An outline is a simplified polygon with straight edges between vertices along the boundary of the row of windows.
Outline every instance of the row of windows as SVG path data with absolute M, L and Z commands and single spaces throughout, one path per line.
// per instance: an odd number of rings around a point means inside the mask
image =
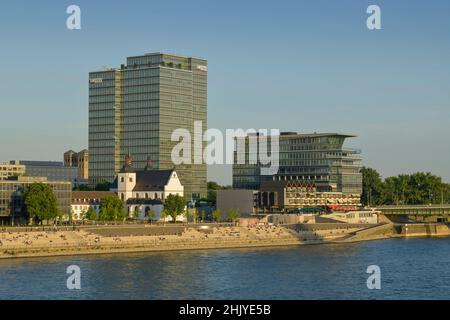
M 124 102 L 121 104 L 121 108 L 122 112 L 125 110 L 132 110 L 140 108 L 157 109 L 158 109 L 160 104 L 159 99 L 144 100 L 142 101 L 136 101 Z
M 122 101 L 125 102 L 129 102 L 143 100 L 159 99 L 161 97 L 160 96 L 159 92 L 148 92 L 146 93 L 126 94 L 122 95 Z
M 280 166 L 325 166 L 329 165 L 334 164 L 332 161 L 326 160 L 301 160 L 297 161 L 280 161 Z
M 159 133 L 158 129 L 154 129 L 155 130 L 153 130 L 131 131 L 126 133 L 122 133 L 121 138 L 123 141 L 135 139 L 146 139 L 145 144 L 149 144 L 153 141 L 147 141 L 153 139 L 157 142 L 158 142 L 159 138 Z
M 95 96 L 104 95 L 111 95 L 115 94 L 115 87 L 105 87 L 107 86 L 99 88 L 94 89 L 90 89 L 89 93 L 89 97 L 91 98 Z
M 127 70 L 123 72 L 123 78 L 121 79 L 126 80 L 135 78 L 150 77 L 158 77 L 159 75 L 159 69 L 155 68 L 146 68 L 144 69 L 127 69 Z
M 161 69 L 161 73 L 160 74 L 161 78 L 167 77 L 170 78 L 174 78 L 188 80 L 192 80 L 192 73 L 190 72 L 174 70 L 166 69 Z
M 0 198 L 9 198 L 12 192 L 19 192 L 23 191 L 27 184 L 23 184 L 5 183 L 0 183 Z M 71 190 L 71 184 L 51 184 L 49 183 L 54 192 L 59 194 L 61 192 L 67 192 Z
M 127 65 L 130 66 L 136 64 L 140 65 L 144 64 L 153 63 L 160 63 L 162 60 L 162 58 L 160 54 L 156 54 L 154 55 L 148 55 L 136 57 L 128 57 L 127 60 Z
M 110 128 L 114 128 L 115 124 L 114 118 L 110 116 L 108 117 L 89 117 L 89 126 L 93 126 L 97 127 L 98 126 L 107 126 L 108 128 L 108 130 L 114 130 Z
M 299 152 L 295 153 L 280 153 L 280 159 L 321 159 L 335 157 L 342 157 L 343 155 L 342 153 L 338 152 L 330 152 L 332 153 L 326 152 Z
M 139 86 L 146 85 L 159 84 L 160 80 L 160 77 L 156 76 L 151 76 L 153 77 L 132 78 L 129 78 L 122 80 L 122 88 L 124 88 L 130 86 Z
M 282 139 L 285 141 L 290 141 L 287 143 L 292 144 L 318 144 L 337 145 L 342 144 L 345 138 L 343 137 L 303 137 L 301 138 L 292 138 Z
M 160 88 L 159 84 L 152 84 L 148 85 L 136 86 L 131 86 L 123 87 L 121 91 L 122 95 L 129 94 L 148 93 L 157 92 L 161 89 Z
M 99 95 L 102 90 L 105 89 L 110 89 L 114 90 L 116 85 L 116 81 L 114 80 L 102 80 L 102 82 L 96 83 L 90 83 L 89 86 L 89 95 Z
M 161 94 L 174 94 L 185 95 L 191 97 L 193 96 L 193 93 L 191 88 L 185 88 L 174 86 L 161 86 L 160 90 Z
M 92 103 L 90 100 L 89 105 L 89 116 L 92 113 L 99 111 L 109 111 L 112 115 L 114 112 L 114 102 L 104 102 Z
M 90 142 L 89 145 L 89 149 L 91 154 L 90 161 L 89 165 L 93 162 L 97 160 L 99 155 L 108 155 L 113 158 L 114 152 L 114 145 L 112 145 L 106 146 L 100 142 L 98 143 L 94 142 Z
M 113 103 L 115 102 L 115 98 L 114 95 L 101 95 L 97 96 L 90 96 L 89 99 L 89 103 Z

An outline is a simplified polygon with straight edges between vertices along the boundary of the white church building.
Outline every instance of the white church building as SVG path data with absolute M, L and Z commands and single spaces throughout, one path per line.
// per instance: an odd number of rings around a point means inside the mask
M 152 164 L 151 160 L 147 160 L 147 166 L 142 170 L 135 170 L 132 166 L 132 157 L 128 154 L 125 159 L 125 163 L 121 170 L 118 174 L 113 184 L 111 191 L 116 192 L 119 198 L 126 204 L 128 215 L 133 218 L 138 213 L 137 219 L 148 220 L 148 214 L 151 209 L 154 213 L 153 220 L 160 220 L 160 215 L 163 208 L 164 201 L 169 194 L 175 195 L 184 196 L 184 188 L 179 179 L 178 175 L 174 169 L 161 170 L 157 169 L 152 169 Z M 180 215 L 176 221 L 184 221 L 186 218 Z M 168 216 L 165 220 L 169 221 L 172 219 Z

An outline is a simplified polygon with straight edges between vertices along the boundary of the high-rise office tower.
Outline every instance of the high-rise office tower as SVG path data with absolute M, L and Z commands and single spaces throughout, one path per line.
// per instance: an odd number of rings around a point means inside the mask
M 190 131 L 192 139 L 192 155 L 194 155 L 194 121 L 201 121 L 203 132 L 207 127 L 207 60 L 162 53 L 152 53 L 127 58 L 127 63 L 116 69 L 105 69 L 89 73 L 89 177 L 90 183 L 112 182 L 121 167 L 125 155 L 129 153 L 134 158 L 133 164 L 136 169 L 142 169 L 146 166 L 147 160 L 151 160 L 155 169 L 170 169 L 175 167 L 185 190 L 185 195 L 188 200 L 206 196 L 206 179 L 207 169 L 206 164 L 183 164 L 175 166 L 171 158 L 172 149 L 178 142 L 171 142 L 172 132 L 176 129 L 186 129 Z

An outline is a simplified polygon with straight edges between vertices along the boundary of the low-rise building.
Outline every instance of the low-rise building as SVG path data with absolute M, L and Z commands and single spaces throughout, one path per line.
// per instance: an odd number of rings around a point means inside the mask
M 32 177 L 46 177 L 48 181 L 70 181 L 73 186 L 77 186 L 88 182 L 84 180 L 78 178 L 78 167 L 66 167 L 63 162 L 51 161 L 37 161 L 21 160 L 19 161 L 15 160 L 10 162 L 10 164 L 19 165 L 25 166 L 25 175 Z
M 233 189 L 229 189 L 225 190 L 217 190 L 217 199 L 216 197 L 217 208 L 221 213 L 221 220 L 228 220 L 228 213 L 232 210 L 237 210 L 241 214 L 252 214 L 256 213 L 255 209 L 257 202 L 257 198 L 258 192 L 253 190 Z
M 148 221 L 159 221 L 161 218 L 161 214 L 164 208 L 164 204 L 161 200 L 157 199 L 152 199 L 138 198 L 140 199 L 133 198 L 129 198 L 126 203 L 128 213 L 129 217 L 136 219 Z M 177 221 L 183 222 L 186 221 L 186 217 L 181 215 L 177 217 Z M 170 217 L 166 217 L 165 220 L 170 221 L 173 219 Z
M 318 192 L 315 183 L 294 180 L 288 181 L 267 181 L 262 183 L 260 193 L 258 199 L 258 207 L 269 210 L 287 210 L 301 208 L 308 208 L 317 207 L 326 208 L 332 210 L 339 207 L 347 209 L 355 209 L 361 206 L 360 194 L 356 194 L 337 192 Z
M 5 180 L 11 177 L 23 175 L 25 174 L 25 166 L 21 164 L 13 164 L 1 163 L 0 166 L 0 180 Z
M 70 206 L 72 187 L 70 181 L 48 181 L 46 177 L 41 177 L 15 176 L 17 177 L 10 177 L 6 180 L 0 180 L 0 220 L 2 224 L 24 224 L 28 223 L 26 210 L 23 199 L 23 195 L 26 187 L 35 183 L 42 183 L 50 185 L 56 197 L 58 209 L 65 214 L 70 214 Z
M 114 192 L 104 191 L 73 191 L 71 199 L 71 216 L 73 221 L 77 221 L 87 219 L 86 214 L 90 208 L 94 210 L 98 216 L 100 210 L 101 200 L 108 196 L 117 196 Z

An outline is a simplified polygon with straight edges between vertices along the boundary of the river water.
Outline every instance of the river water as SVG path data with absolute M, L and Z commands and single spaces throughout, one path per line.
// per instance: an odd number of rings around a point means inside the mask
M 399 239 L 334 245 L 318 245 L 278 248 L 188 251 L 178 252 L 89 256 L 0 260 L 0 299 L 450 299 L 450 238 L 434 239 Z M 366 268 L 371 265 L 378 265 L 381 271 L 381 290 L 368 290 Z M 66 283 L 69 276 L 65 271 L 69 265 L 78 265 L 81 271 L 81 290 L 69 290 Z

